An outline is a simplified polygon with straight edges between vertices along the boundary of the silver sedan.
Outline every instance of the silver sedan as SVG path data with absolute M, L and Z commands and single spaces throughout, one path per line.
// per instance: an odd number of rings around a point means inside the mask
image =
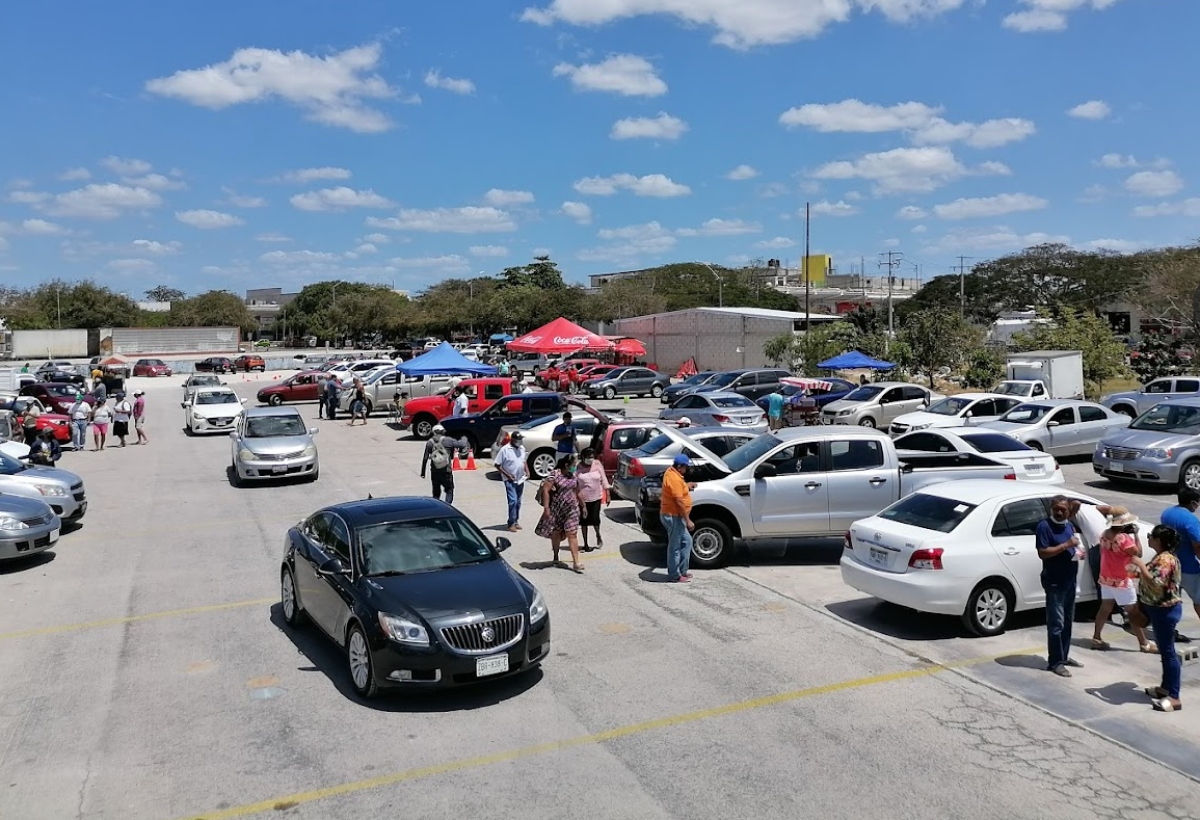
M 1023 403 L 1012 409 L 995 421 L 980 425 L 977 429 L 989 429 L 1004 433 L 1036 449 L 1058 456 L 1091 455 L 1099 441 L 1109 434 L 1128 427 L 1130 418 L 1097 403 L 1078 400 L 1037 400 Z
M 686 417 L 695 426 L 724 426 L 764 433 L 767 427 L 765 413 L 753 401 L 737 393 L 716 391 L 712 392 L 696 392 L 685 394 L 668 408 L 659 412 L 659 419 L 677 421 Z

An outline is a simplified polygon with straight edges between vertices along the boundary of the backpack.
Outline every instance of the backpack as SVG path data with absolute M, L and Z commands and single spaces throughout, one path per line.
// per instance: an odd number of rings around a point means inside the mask
M 450 457 L 443 443 L 443 439 L 439 437 L 433 444 L 430 458 L 430 462 L 435 469 L 444 469 L 450 464 Z

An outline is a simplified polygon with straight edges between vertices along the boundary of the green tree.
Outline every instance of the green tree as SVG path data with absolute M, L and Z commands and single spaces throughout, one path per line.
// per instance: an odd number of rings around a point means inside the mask
M 184 300 L 173 302 L 170 312 L 171 323 L 177 326 L 207 327 L 226 326 L 238 327 L 247 332 L 257 329 L 258 324 L 240 296 L 228 291 L 212 290 Z
M 1131 368 L 1143 384 L 1154 379 L 1177 374 L 1184 369 L 1184 362 L 1180 354 L 1182 344 L 1180 340 L 1167 334 L 1155 332 L 1145 334 L 1134 349 L 1130 358 Z
M 1004 352 L 998 348 L 988 347 L 977 347 L 968 351 L 965 358 L 967 366 L 964 376 L 964 386 L 978 390 L 990 390 L 1005 378 L 1006 364 Z
M 52 280 L 38 286 L 28 293 L 27 297 L 34 312 L 42 318 L 41 327 L 83 328 L 126 327 L 136 324 L 139 314 L 136 302 L 126 295 L 89 281 L 70 283 L 59 280 Z
M 159 285 L 146 291 L 144 295 L 148 301 L 157 302 L 173 302 L 180 301 L 186 298 L 186 293 L 182 290 L 164 285 Z
M 982 333 L 958 314 L 935 310 L 925 310 L 914 313 L 907 318 L 897 337 L 907 348 L 908 364 L 914 369 L 927 375 L 930 387 L 934 387 L 935 374 L 944 368 L 953 369 L 960 367 L 968 350 L 979 345 L 982 340 Z
M 1090 394 L 1097 395 L 1103 392 L 1103 383 L 1127 372 L 1126 363 L 1127 349 L 1123 342 L 1116 338 L 1106 320 L 1086 311 L 1066 311 L 1056 318 L 1053 324 L 1036 326 L 1028 332 L 1016 334 L 1013 339 L 1014 348 L 1021 351 L 1045 349 L 1056 350 L 1077 350 L 1082 352 L 1084 380 L 1095 386 Z
M 561 290 L 567 287 L 556 263 L 552 261 L 549 256 L 538 256 L 528 265 L 507 268 L 501 273 L 500 278 L 505 287 L 516 287 L 531 286 L 545 290 Z

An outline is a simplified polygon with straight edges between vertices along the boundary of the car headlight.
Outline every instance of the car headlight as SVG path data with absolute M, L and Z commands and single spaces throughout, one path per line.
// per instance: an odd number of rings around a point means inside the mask
M 204 416 L 193 411 L 192 419 L 198 421 L 204 421 Z
M 316 446 L 310 444 L 304 448 L 303 453 L 303 457 L 315 457 L 317 454 L 317 450 Z
M 548 609 L 540 592 L 535 590 L 535 595 L 529 610 L 530 624 L 534 624 L 545 618 L 548 613 Z
M 243 461 L 252 461 L 258 456 L 252 451 L 245 448 L 240 448 L 238 452 L 238 458 Z
M 53 484 L 36 482 L 32 484 L 43 496 L 62 497 L 68 494 L 61 486 Z
M 842 416 L 847 416 L 852 414 L 853 410 L 841 410 L 837 412 L 837 416 L 841 417 Z
M 0 530 L 12 531 L 29 529 L 29 526 L 20 520 L 10 516 L 0 516 Z
M 396 615 L 380 612 L 378 616 L 379 625 L 390 639 L 403 644 L 415 646 L 430 646 L 428 631 L 422 625 Z
M 1167 448 L 1154 448 L 1143 451 L 1143 456 L 1147 458 L 1156 459 L 1169 459 L 1173 457 L 1173 449 Z
M 931 423 L 927 423 L 923 424 L 913 425 L 909 427 L 909 432 L 917 431 L 926 429 L 931 427 Z

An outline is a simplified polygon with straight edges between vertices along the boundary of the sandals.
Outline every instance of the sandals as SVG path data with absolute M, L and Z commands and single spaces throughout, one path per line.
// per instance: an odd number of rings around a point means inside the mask
M 1140 652 L 1148 654 L 1158 654 L 1159 652 L 1158 648 L 1154 642 L 1148 642 L 1138 648 Z
M 1152 700 L 1152 705 L 1155 711 L 1166 712 L 1176 712 L 1182 710 L 1182 703 L 1174 703 L 1167 697 L 1161 698 Z
M 1146 687 L 1143 691 L 1151 700 L 1155 700 L 1167 697 L 1168 693 L 1160 687 Z
M 1097 651 L 1108 651 L 1112 646 L 1107 642 L 1093 637 L 1090 648 Z
M 577 562 L 572 567 L 573 571 L 577 574 L 581 574 L 584 572 L 585 568 L 582 563 Z

